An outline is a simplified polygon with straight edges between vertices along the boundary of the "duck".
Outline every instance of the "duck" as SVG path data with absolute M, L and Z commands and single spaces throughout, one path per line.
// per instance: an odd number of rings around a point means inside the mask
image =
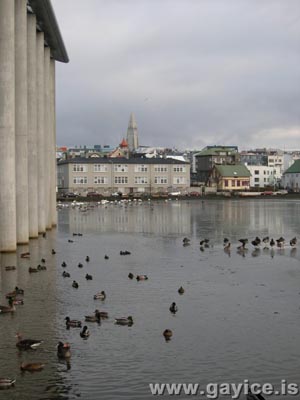
M 183 240 L 183 244 L 191 242 L 190 241 L 190 239 L 186 237 L 184 237 Z
M 51 251 L 52 255 L 55 255 L 56 253 L 56 252 L 53 248 Z
M 2 378 L 0 378 L 0 388 L 3 389 L 7 389 L 13 386 L 14 386 L 14 385 L 16 381 L 16 379 Z
M 13 303 L 13 298 L 9 298 L 8 302 L 8 306 L 6 306 L 0 305 L 0 314 L 4 313 L 8 313 L 15 312 L 16 310 L 15 305 Z
M 46 261 L 43 257 L 41 260 L 42 263 L 46 263 Z
M 133 320 L 132 316 L 128 316 L 127 318 L 115 318 L 115 323 L 118 325 L 125 325 L 129 326 L 133 325 Z
M 14 299 L 13 302 L 14 305 L 24 305 L 24 300 L 22 299 Z
M 46 232 L 43 232 L 42 235 L 43 238 L 46 238 Z
M 30 272 L 28 273 L 37 273 L 38 271 L 38 269 L 37 268 L 29 267 L 28 271 Z
M 285 240 L 282 236 L 278 239 L 276 239 L 277 245 L 277 247 L 284 247 Z
M 60 341 L 57 346 L 57 354 L 58 358 L 65 358 L 63 359 L 69 358 L 71 357 L 70 344 L 68 343 L 64 343 Z
M 24 295 L 24 290 L 19 288 L 16 286 L 14 291 L 10 292 L 6 294 L 6 298 L 8 298 L 8 299 L 12 297 L 13 298 L 17 297 L 17 295 Z
M 65 277 L 70 277 L 70 273 L 69 273 L 65 271 L 63 271 L 62 276 Z
M 70 243 L 74 243 L 74 241 L 70 239 L 67 241 Z
M 67 316 L 65 319 L 66 323 L 66 326 L 69 327 L 81 327 L 82 325 L 81 321 L 77 320 L 71 320 L 70 317 Z
M 178 310 L 178 308 L 175 302 L 173 302 L 170 307 L 169 309 L 171 313 L 175 314 Z
M 87 326 L 85 325 L 80 333 L 80 336 L 83 338 L 87 339 L 90 335 L 90 333 Z
M 231 244 L 229 241 L 225 243 L 224 246 L 224 251 L 230 251 L 231 245 Z
M 87 273 L 85 277 L 87 281 L 88 280 L 92 280 L 93 279 L 92 275 L 88 274 Z
M 180 294 L 183 294 L 185 291 L 183 287 L 181 286 L 178 290 L 179 295 Z
M 138 280 L 136 281 L 144 280 L 148 280 L 148 276 L 146 275 L 137 275 L 136 279 Z
M 269 243 L 269 236 L 264 237 L 262 240 L 264 244 L 265 242 L 265 244 Z
M 67 264 L 64 260 L 61 265 L 63 267 L 67 267 Z
M 295 237 L 290 240 L 290 245 L 291 247 L 295 247 L 297 243 L 297 238 Z
M 103 300 L 107 299 L 106 298 L 106 294 L 105 291 L 101 291 L 94 295 L 94 300 L 98 299 Z
M 134 277 L 135 276 L 131 273 L 129 273 L 128 276 L 129 279 L 133 279 Z
M 43 270 L 47 270 L 46 266 L 38 264 L 40 265 L 37 266 L 37 270 L 40 270 L 38 271 Z
M 227 245 L 225 244 L 229 243 L 229 239 L 228 238 L 224 238 L 223 241 L 223 245 Z
M 16 270 L 16 267 L 14 266 L 6 266 L 5 269 L 7 271 L 11 271 Z
M 163 333 L 164 338 L 165 336 L 166 341 L 170 340 L 173 335 L 173 334 L 172 330 L 168 329 L 165 329 Z
M 273 247 L 275 246 L 275 242 L 273 238 L 270 240 L 270 246 Z
M 96 322 L 100 324 L 101 322 L 101 317 L 100 312 L 99 310 L 95 310 L 94 315 L 85 316 L 85 321 L 88 322 Z
M 88 262 L 90 261 L 90 257 L 88 256 L 86 256 L 85 261 Z
M 42 340 L 28 339 L 22 339 L 22 336 L 19 332 L 18 334 L 17 332 L 16 337 L 18 340 L 16 344 L 16 348 L 17 347 L 21 350 L 35 349 L 43 343 L 43 341 Z
M 40 371 L 44 368 L 45 364 L 37 362 L 38 363 L 27 363 L 23 362 L 22 364 L 21 362 L 20 369 L 23 371 L 27 371 L 31 372 Z
M 79 284 L 74 280 L 72 284 L 72 287 L 75 288 L 79 288 Z
M 21 258 L 30 258 L 30 252 L 24 252 L 26 253 L 21 253 Z
M 241 238 L 240 240 L 239 238 L 239 241 L 242 245 L 242 247 L 245 247 L 248 242 L 248 239 L 246 238 Z
M 79 263 L 78 266 L 78 268 L 83 268 L 83 264 L 81 263 Z
M 108 254 L 107 256 L 106 254 L 104 257 L 105 260 L 108 260 L 109 258 Z

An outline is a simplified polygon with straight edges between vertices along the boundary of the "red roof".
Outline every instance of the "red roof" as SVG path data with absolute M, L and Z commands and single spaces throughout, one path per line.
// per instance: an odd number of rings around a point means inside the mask
M 128 144 L 126 140 L 125 139 L 124 137 L 121 143 L 120 142 L 120 147 L 123 148 L 128 147 Z

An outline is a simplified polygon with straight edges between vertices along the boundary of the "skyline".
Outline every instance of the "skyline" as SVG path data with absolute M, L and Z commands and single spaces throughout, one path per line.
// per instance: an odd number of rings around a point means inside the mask
M 141 145 L 186 148 L 202 148 L 208 145 L 237 145 L 240 150 L 261 147 L 298 149 L 300 136 L 300 73 L 299 69 L 300 57 L 298 38 L 300 33 L 300 3 L 296 0 L 240 1 L 234 0 L 196 1 L 170 0 L 159 1 L 113 0 L 109 2 L 90 0 L 84 5 L 80 2 L 51 0 L 70 58 L 70 63 L 57 65 L 57 145 L 78 145 L 86 143 L 117 145 L 126 135 L 130 113 L 135 113 Z

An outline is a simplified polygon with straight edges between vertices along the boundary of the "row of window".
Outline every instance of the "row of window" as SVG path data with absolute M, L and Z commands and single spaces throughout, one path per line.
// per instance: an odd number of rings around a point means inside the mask
M 88 172 L 88 165 L 82 164 L 73 164 L 73 172 Z M 108 170 L 108 165 L 106 164 L 94 164 L 94 172 L 107 172 Z M 128 165 L 124 164 L 114 164 L 114 172 L 128 172 Z M 134 166 L 134 172 L 148 172 L 149 168 L 147 165 L 139 164 Z M 168 166 L 159 165 L 154 168 L 155 172 L 168 172 Z M 186 172 L 186 166 L 174 166 L 173 168 L 173 172 Z
M 272 171 L 268 170 L 267 171 L 265 170 L 263 171 L 264 175 L 268 174 L 266 175 L 272 175 L 272 174 L 276 175 L 276 170 L 273 171 L 271 170 Z M 260 171 L 258 170 L 254 170 L 254 174 L 256 175 L 259 175 L 260 173 Z
M 250 186 L 249 185 L 249 181 L 243 180 L 231 180 L 231 187 Z M 225 187 L 228 187 L 229 185 L 229 180 L 227 179 L 224 180 Z
M 73 177 L 73 184 L 88 184 L 88 177 L 86 176 L 77 176 Z M 108 182 L 108 178 L 104 176 L 95 176 L 94 179 L 94 184 L 99 185 L 104 184 L 102 185 L 106 185 L 110 182 Z M 115 176 L 114 179 L 114 183 L 117 184 L 128 184 L 128 177 L 126 176 Z M 156 176 L 154 179 L 154 183 L 157 184 L 168 184 L 168 178 L 164 176 Z M 149 182 L 148 177 L 143 176 L 145 177 L 134 177 L 134 184 L 148 184 Z M 175 176 L 177 177 L 173 177 L 173 184 L 177 185 L 180 184 L 185 184 L 186 182 L 186 178 L 181 176 Z

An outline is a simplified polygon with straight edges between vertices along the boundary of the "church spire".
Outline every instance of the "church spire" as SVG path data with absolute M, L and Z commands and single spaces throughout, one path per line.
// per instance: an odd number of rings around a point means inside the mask
M 138 147 L 139 146 L 138 141 L 138 132 L 136 120 L 133 112 L 132 114 L 131 112 L 130 116 L 127 133 L 127 139 L 128 147 L 130 151 L 135 151 Z

